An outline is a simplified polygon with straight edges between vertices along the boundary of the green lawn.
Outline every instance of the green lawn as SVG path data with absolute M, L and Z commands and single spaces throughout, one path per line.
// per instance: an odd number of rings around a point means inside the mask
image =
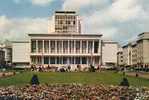
M 97 72 L 93 73 L 87 72 L 68 72 L 64 73 L 54 72 L 24 72 L 11 77 L 5 78 L 0 79 L 0 86 L 16 85 L 19 86 L 24 85 L 30 82 L 30 80 L 33 74 L 37 74 L 39 79 L 40 83 L 46 83 L 50 84 L 59 83 L 74 83 L 91 84 L 100 84 L 100 83 L 108 85 L 118 85 L 121 81 L 123 76 L 122 75 L 122 74 L 115 73 L 113 72 L 108 71 L 104 72 Z M 133 86 L 141 87 L 144 86 L 148 86 L 149 88 L 149 80 L 146 79 L 133 77 L 127 76 L 128 79 L 130 84 Z

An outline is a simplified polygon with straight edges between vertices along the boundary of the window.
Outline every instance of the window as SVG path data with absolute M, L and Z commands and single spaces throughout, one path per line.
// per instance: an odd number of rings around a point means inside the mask
M 80 41 L 76 41 L 76 53 L 79 53 L 80 49 Z
M 93 44 L 92 46 L 92 41 L 89 41 L 88 44 L 88 53 L 92 53 L 92 48 Z
M 98 53 L 99 42 L 97 41 L 95 41 L 94 44 L 94 53 Z
M 55 64 L 55 57 L 51 57 L 50 60 L 50 64 Z
M 32 41 L 31 42 L 31 52 L 34 53 L 36 52 L 36 41 L 34 40 Z
M 73 22 L 74 26 L 76 24 L 74 20 Z
M 41 57 L 37 57 L 37 64 L 42 64 L 42 60 Z
M 67 64 L 67 58 L 65 57 L 63 57 L 63 64 Z
M 76 57 L 76 64 L 80 64 L 80 57 Z
M 41 40 L 39 41 L 38 42 L 38 52 L 41 53 L 43 49 L 43 45 Z
M 49 64 L 49 57 L 44 57 L 44 64 Z
M 86 57 L 82 57 L 82 64 L 87 64 L 87 58 Z
M 44 52 L 47 53 L 49 52 L 49 41 L 44 41 Z
M 63 49 L 64 53 L 66 53 L 68 52 L 68 41 L 63 41 L 63 47 L 64 51 Z
M 55 41 L 51 41 L 51 53 L 54 53 L 55 51 Z
M 82 53 L 86 53 L 86 49 L 87 45 L 86 47 L 86 41 L 82 41 Z

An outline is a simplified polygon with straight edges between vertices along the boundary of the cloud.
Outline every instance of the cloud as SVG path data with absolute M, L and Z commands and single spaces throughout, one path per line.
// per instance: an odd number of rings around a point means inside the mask
M 0 16 L 0 37 L 2 37 L 1 40 L 9 39 L 10 40 L 26 40 L 28 38 L 27 35 L 29 33 L 48 33 L 48 29 L 49 31 L 52 27 L 48 27 L 50 23 L 51 26 L 53 25 L 51 25 L 52 23 L 51 19 L 53 18 L 47 19 L 49 18 L 28 18 L 16 19 L 12 18 L 14 19 L 7 18 L 6 16 Z
M 83 9 L 87 7 L 91 7 L 96 8 L 107 4 L 110 0 L 63 0 L 64 2 L 62 8 L 64 10 L 73 10 L 80 11 L 78 10 Z
M 49 4 L 54 1 L 52 0 L 31 0 L 31 3 L 35 5 L 44 6 Z
M 148 25 L 149 27 L 149 9 L 148 9 L 143 6 L 147 3 L 149 4 L 149 0 L 148 3 L 146 0 L 142 0 L 142 2 L 139 1 L 141 0 L 115 0 L 109 5 L 105 7 L 98 9 L 97 7 L 96 10 L 94 12 L 82 15 L 83 31 L 85 33 L 102 33 L 104 38 L 108 38 L 111 37 L 111 39 L 118 41 L 122 43 L 126 41 L 127 40 L 131 40 L 132 38 L 137 36 L 138 34 L 149 30 Z
M 149 6 L 149 0 L 60 0 L 63 1 L 63 2 L 61 10 L 76 10 L 81 15 L 82 23 L 82 27 L 83 33 L 97 33 L 103 34 L 104 38 L 110 38 L 120 42 L 124 42 L 124 41 L 133 39 L 133 37 L 136 37 L 139 33 L 149 31 L 148 25 L 149 27 Z M 15 19 L 11 19 L 1 15 L 0 20 L 0 27 L 3 27 L 0 29 L 0 33 L 13 34 L 13 35 L 8 35 L 13 37 L 15 33 L 19 33 L 15 36 L 19 36 L 20 33 L 33 32 L 46 32 L 47 30 L 47 24 L 48 18 L 35 18 Z M 55 0 L 24 0 L 25 2 L 29 2 L 33 4 L 34 5 L 44 6 L 51 3 L 51 2 Z M 50 17 L 50 22 L 49 22 L 52 28 L 53 27 L 53 23 Z M 21 2 L 21 0 L 14 0 L 17 1 Z

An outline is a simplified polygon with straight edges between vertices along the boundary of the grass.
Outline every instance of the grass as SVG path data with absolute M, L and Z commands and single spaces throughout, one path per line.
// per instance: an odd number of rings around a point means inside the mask
M 107 72 L 97 72 L 93 73 L 87 72 L 68 72 L 64 73 L 54 72 L 24 72 L 11 77 L 3 78 L 0 79 L 0 86 L 7 86 L 12 85 L 21 86 L 29 83 L 33 74 L 37 74 L 39 79 L 40 83 L 46 83 L 50 84 L 61 83 L 59 84 L 68 83 L 73 83 L 90 84 L 99 84 L 101 83 L 107 85 L 119 85 L 123 77 L 122 74 L 116 73 L 109 71 L 105 71 Z M 144 86 L 149 87 L 149 81 L 148 79 L 132 77 L 133 76 L 127 76 L 127 77 L 129 81 L 130 85 L 137 87 L 141 87 Z

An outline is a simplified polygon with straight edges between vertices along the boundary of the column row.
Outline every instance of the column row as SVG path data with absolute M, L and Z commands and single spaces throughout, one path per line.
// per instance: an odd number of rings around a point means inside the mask
M 91 53 L 89 54 L 95 53 L 99 53 L 100 51 L 100 47 L 99 43 L 100 44 L 99 40 L 31 40 L 31 53 L 48 53 L 63 54 L 84 54 Z
M 41 56 L 32 56 L 31 59 L 31 63 L 34 64 L 89 64 L 87 65 L 94 64 L 99 64 L 99 59 L 101 58 L 97 57 L 92 57 L 94 58 L 90 57 L 55 57 Z

